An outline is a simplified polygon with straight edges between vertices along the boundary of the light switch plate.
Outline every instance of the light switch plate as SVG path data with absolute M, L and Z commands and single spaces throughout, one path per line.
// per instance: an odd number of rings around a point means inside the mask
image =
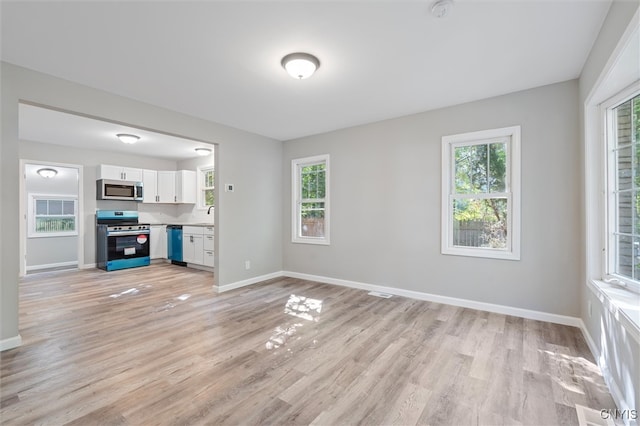
M 225 184 L 225 192 L 234 192 L 234 184 Z

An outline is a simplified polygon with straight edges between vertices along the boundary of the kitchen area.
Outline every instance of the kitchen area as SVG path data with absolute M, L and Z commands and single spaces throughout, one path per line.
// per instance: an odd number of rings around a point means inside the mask
M 113 201 L 135 205 L 136 210 L 111 210 L 105 209 L 96 211 L 96 264 L 98 268 L 108 271 L 147 266 L 152 262 L 170 262 L 176 265 L 214 271 L 214 226 L 212 217 L 214 180 L 213 171 L 201 167 L 196 170 L 165 171 L 129 168 L 102 164 L 97 168 L 96 197 L 97 201 Z M 179 219 L 177 213 L 179 205 L 183 209 L 198 204 L 198 188 L 202 189 L 202 205 L 210 219 L 205 222 L 195 222 L 192 215 L 184 215 Z M 145 204 L 156 206 L 147 209 Z
M 82 269 L 94 267 L 108 271 L 140 267 L 161 262 L 213 272 L 215 264 L 215 144 L 194 140 L 26 104 L 21 106 L 21 166 L 24 171 L 24 181 L 21 185 L 21 215 L 28 218 L 21 233 L 23 237 L 20 248 L 24 262 L 21 266 L 21 274 L 74 267 Z M 63 195 L 65 206 L 70 206 L 64 218 L 58 217 L 53 209 L 43 211 L 39 206 L 46 201 L 52 207 Z M 70 227 L 67 235 L 58 229 L 55 234 L 47 234 L 48 228 L 37 224 L 61 222 L 63 218 Z M 78 170 L 77 176 L 68 187 L 60 186 L 66 170 Z M 47 248 L 37 251 L 31 249 L 32 242 L 52 242 L 58 249 Z M 55 170 L 44 178 L 38 171 L 44 169 Z M 63 249 L 61 242 L 65 240 L 76 246 Z

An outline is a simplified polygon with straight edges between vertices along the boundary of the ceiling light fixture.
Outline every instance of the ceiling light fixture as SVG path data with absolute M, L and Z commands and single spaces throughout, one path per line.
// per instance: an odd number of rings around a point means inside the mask
M 207 156 L 211 154 L 211 149 L 207 148 L 195 148 L 196 153 L 200 156 Z
M 131 134 L 125 134 L 121 133 L 116 135 L 120 140 L 122 142 L 128 144 L 132 144 L 138 141 L 140 138 L 139 136 Z
M 51 178 L 57 175 L 58 171 L 56 169 L 50 168 L 42 168 L 37 170 L 37 172 L 41 177 L 46 178 Z
M 310 77 L 319 68 L 320 64 L 319 59 L 310 54 L 299 52 L 297 53 L 291 53 L 282 58 L 281 64 L 286 71 L 294 78 L 299 79 L 305 79 Z
M 432 5 L 431 12 L 434 17 L 439 18 L 443 18 L 449 14 L 453 6 L 453 0 L 438 0 Z

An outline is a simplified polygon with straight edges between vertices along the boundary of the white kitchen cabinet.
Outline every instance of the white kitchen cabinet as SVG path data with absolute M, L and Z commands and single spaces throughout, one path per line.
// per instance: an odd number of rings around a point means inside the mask
M 177 203 L 194 204 L 197 202 L 197 183 L 196 172 L 191 170 L 180 170 L 175 172 L 175 185 L 176 201 Z
M 214 227 L 213 226 L 209 227 L 204 227 L 203 232 L 203 241 L 204 239 L 203 248 L 203 263 L 205 266 L 214 267 Z
M 175 171 L 157 171 L 157 188 L 158 202 L 163 203 L 173 203 L 176 201 L 175 194 Z
M 205 266 L 214 267 L 215 264 L 214 259 L 214 251 L 212 250 L 204 250 L 204 254 L 203 265 Z
M 151 225 L 150 230 L 150 259 L 167 259 L 167 240 L 166 225 Z
M 169 204 L 180 203 L 188 203 L 195 204 L 197 196 L 196 183 L 196 173 L 190 170 L 170 171 L 143 170 L 144 196 L 143 203 L 165 203 Z
M 97 179 L 106 179 L 128 181 L 143 182 L 143 169 L 121 167 L 123 166 L 103 165 L 99 165 L 97 172 Z
M 214 267 L 214 226 L 183 226 L 183 261 L 192 264 Z
M 157 192 L 158 187 L 157 182 L 157 171 L 153 170 L 143 170 L 143 203 L 155 203 L 159 202 Z
M 204 255 L 203 257 L 204 250 L 203 227 L 197 226 L 183 226 L 183 261 L 189 263 L 200 265 L 204 265 Z

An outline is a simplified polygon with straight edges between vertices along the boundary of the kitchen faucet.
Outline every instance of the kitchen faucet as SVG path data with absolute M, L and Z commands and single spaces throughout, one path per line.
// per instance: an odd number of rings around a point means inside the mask
M 207 214 L 210 214 L 210 210 L 215 206 L 212 205 L 211 207 L 210 205 L 207 211 Z

